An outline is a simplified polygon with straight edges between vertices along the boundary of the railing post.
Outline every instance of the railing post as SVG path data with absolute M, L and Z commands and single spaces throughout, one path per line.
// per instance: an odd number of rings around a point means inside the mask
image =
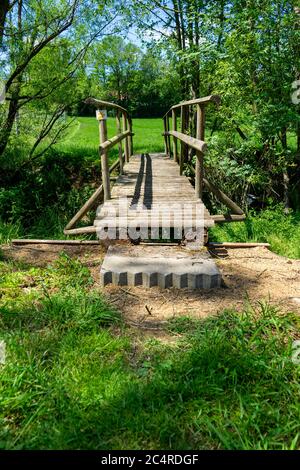
M 169 135 L 167 137 L 168 145 L 169 155 L 170 159 L 172 155 L 171 152 L 171 139 Z M 170 129 L 169 115 L 168 113 L 166 117 L 167 130 L 169 133 Z
M 202 198 L 203 190 L 203 153 L 199 151 L 196 151 L 196 155 L 195 178 L 195 191 L 197 197 Z M 205 137 L 205 110 L 204 106 L 197 104 L 197 115 L 196 134 L 196 138 L 204 141 Z
M 120 141 L 118 145 L 119 154 L 119 158 L 120 174 L 124 173 L 123 172 L 123 157 L 122 146 L 122 142 Z M 120 112 L 121 111 L 117 110 L 116 115 L 117 129 L 117 133 L 120 134 L 121 132 L 121 125 L 120 116 Z
M 164 125 L 164 136 L 165 152 L 166 156 L 169 156 L 168 142 L 168 138 L 167 134 L 168 130 L 167 121 L 167 117 L 166 115 L 163 119 Z
M 108 155 L 106 150 L 100 153 L 101 162 L 102 176 L 102 181 L 104 193 L 104 201 L 111 199 L 110 186 L 110 181 L 108 161 Z M 100 145 L 107 140 L 107 132 L 106 111 L 104 112 L 100 112 L 98 119 L 99 121 L 99 127 Z
M 125 162 L 128 163 L 129 161 L 129 145 L 128 138 L 125 138 L 124 148 L 125 154 Z M 124 111 L 122 115 L 123 125 L 123 131 L 124 131 L 128 130 L 127 125 L 127 117 L 125 112 Z
M 133 138 L 131 134 L 128 139 L 129 143 L 129 156 L 130 158 L 133 154 Z M 129 115 L 128 117 L 129 129 L 132 134 L 132 119 Z
M 177 154 L 177 140 L 174 136 L 173 138 L 173 157 L 175 162 L 177 162 L 178 159 Z M 174 131 L 177 131 L 177 126 L 176 111 L 174 110 L 172 110 L 172 126 Z
M 181 141 L 180 150 L 180 173 L 182 176 L 184 166 L 185 154 L 185 146 L 184 142 Z M 182 105 L 180 108 L 181 124 L 181 133 L 185 133 L 186 124 L 185 123 L 185 115 L 186 117 L 185 109 Z

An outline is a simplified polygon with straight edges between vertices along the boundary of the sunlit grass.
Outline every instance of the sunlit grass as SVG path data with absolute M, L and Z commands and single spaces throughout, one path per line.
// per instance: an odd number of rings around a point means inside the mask
M 199 321 L 185 316 L 175 318 L 166 325 L 166 332 L 173 339 L 170 343 L 138 336 L 125 325 L 120 314 L 106 302 L 101 292 L 94 288 L 87 269 L 78 262 L 62 255 L 56 263 L 46 268 L 38 268 L 2 261 L 0 266 L 3 282 L 0 304 L 0 337 L 6 344 L 6 364 L 1 366 L 0 385 L 0 448 L 5 449 L 279 449 L 299 449 L 299 424 L 300 416 L 299 389 L 300 367 L 291 361 L 292 342 L 298 335 L 296 316 L 284 314 L 264 302 L 254 306 L 246 305 L 242 314 L 231 309 L 208 319 Z
M 293 258 L 300 258 L 300 213 L 292 213 L 289 215 L 284 214 L 282 206 L 278 206 L 271 209 L 267 209 L 261 212 L 248 214 L 247 218 L 244 222 L 240 222 L 217 225 L 210 230 L 210 240 L 221 242 L 257 242 L 270 243 L 271 250 L 281 255 Z
M 63 151 L 69 152 L 94 159 L 99 159 L 98 155 L 99 137 L 99 125 L 95 117 L 78 117 L 71 126 L 69 130 L 69 135 L 56 147 Z M 153 152 L 163 152 L 164 146 L 162 134 L 163 130 L 163 123 L 162 119 L 156 118 L 148 119 L 133 119 L 133 130 L 134 134 L 133 141 L 133 147 L 134 153 Z M 117 134 L 116 122 L 115 118 L 109 117 L 107 121 L 108 136 L 109 138 Z M 118 154 L 117 146 L 109 152 L 111 162 Z

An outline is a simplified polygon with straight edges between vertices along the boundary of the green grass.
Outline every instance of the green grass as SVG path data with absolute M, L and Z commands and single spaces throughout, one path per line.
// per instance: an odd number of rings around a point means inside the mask
M 210 230 L 210 241 L 227 242 L 262 242 L 270 243 L 272 251 L 280 255 L 292 258 L 300 258 L 300 213 L 292 213 L 289 215 L 284 214 L 282 207 L 280 206 L 268 209 L 256 214 L 252 213 L 248 214 L 247 218 L 244 222 L 232 223 L 217 225 Z
M 98 161 L 99 131 L 99 125 L 97 121 L 94 117 L 78 117 L 70 128 L 68 137 L 56 147 L 64 152 L 82 155 Z M 162 119 L 156 118 L 148 119 L 133 119 L 133 130 L 134 134 L 133 141 L 133 147 L 134 153 L 153 152 L 160 152 L 164 150 L 164 146 L 162 134 L 163 130 L 163 123 Z M 115 118 L 107 118 L 108 138 L 117 134 L 116 123 Z M 111 162 L 117 157 L 118 153 L 117 146 L 109 152 Z
M 299 336 L 299 322 L 293 314 L 282 314 L 270 305 L 262 303 L 255 308 L 246 305 L 242 314 L 230 309 L 214 317 L 201 321 L 182 316 L 170 321 L 166 328 L 173 340 L 170 344 L 158 340 L 137 337 L 124 323 L 120 314 L 104 300 L 103 294 L 93 286 L 88 270 L 78 262 L 62 254 L 57 262 L 45 268 L 34 268 L 30 265 L 1 261 L 0 338 L 6 342 L 7 360 L 1 367 L 0 382 L 0 448 L 6 449 L 295 449 L 300 447 L 299 432 L 300 409 L 299 396 L 300 367 L 291 361 L 291 341 Z

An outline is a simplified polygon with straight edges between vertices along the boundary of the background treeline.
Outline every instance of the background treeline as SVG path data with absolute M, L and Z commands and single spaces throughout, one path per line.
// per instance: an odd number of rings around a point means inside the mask
M 0 77 L 6 85 L 6 99 L 0 107 L 0 198 L 2 223 L 20 225 L 28 230 L 41 216 L 56 207 L 50 227 L 57 226 L 55 221 L 61 214 L 65 218 L 79 206 L 90 191 L 89 183 L 95 182 L 95 170 L 82 146 L 79 152 L 60 144 L 83 129 L 76 116 L 94 116 L 94 110 L 83 104 L 84 98 L 91 95 L 116 102 L 129 109 L 134 118 L 161 117 L 171 105 L 181 100 L 212 94 L 221 94 L 223 104 L 217 109 L 210 108 L 207 118 L 207 139 L 210 145 L 206 160 L 206 167 L 211 179 L 247 210 L 249 205 L 249 193 L 255 196 L 261 207 L 272 207 L 280 202 L 286 211 L 298 209 L 300 204 L 300 119 L 297 93 L 300 65 L 300 14 L 296 1 L 274 0 L 207 1 L 203 0 L 134 0 L 121 2 L 97 0 L 4 0 L 0 6 Z M 213 210 L 219 209 L 214 200 L 209 202 Z M 47 207 L 47 194 L 51 200 Z

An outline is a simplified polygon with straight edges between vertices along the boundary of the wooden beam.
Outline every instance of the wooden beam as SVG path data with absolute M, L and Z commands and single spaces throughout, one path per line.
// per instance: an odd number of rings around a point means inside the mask
M 176 138 L 173 133 L 173 158 L 176 163 L 178 161 L 177 150 L 177 142 Z M 173 109 L 172 111 L 172 123 L 173 131 L 176 132 L 177 132 L 177 118 L 176 113 Z
M 223 242 L 221 243 L 211 242 L 206 245 L 210 248 L 250 248 L 261 247 L 265 247 L 269 248 L 271 244 L 267 243 L 253 243 L 245 242 L 247 243 L 239 242 Z
M 92 233 L 96 233 L 97 228 L 94 226 L 88 226 L 86 227 L 82 227 L 68 230 L 64 229 L 64 234 L 67 235 L 74 235 Z
M 127 137 L 125 140 L 125 161 L 126 163 L 129 162 L 129 145 Z M 127 117 L 125 113 L 124 112 L 122 116 L 123 126 L 123 133 L 130 132 L 128 128 L 127 130 Z
M 197 150 L 196 153 L 195 177 L 195 190 L 196 196 L 202 199 L 203 191 L 203 176 L 204 171 L 203 164 L 203 158 L 204 160 L 203 152 Z M 198 104 L 197 107 L 197 113 L 196 134 L 196 138 L 199 140 L 204 141 L 205 135 L 205 111 L 204 107 Z
M 110 166 L 109 171 L 110 174 L 119 166 L 120 162 L 121 161 L 117 160 Z M 122 155 L 122 161 L 124 164 L 124 155 Z
M 118 142 L 119 158 L 120 174 L 124 173 L 123 172 L 123 166 L 122 147 L 122 141 L 120 141 Z M 117 110 L 116 115 L 117 131 L 119 136 L 122 132 L 121 125 L 120 113 L 120 110 Z
M 134 134 L 132 132 L 132 120 L 130 116 L 128 116 L 128 120 L 129 128 L 130 133 L 128 138 L 129 150 L 129 156 L 130 158 L 133 154 L 133 140 L 132 138 Z
M 103 185 L 101 185 L 93 194 L 88 200 L 68 223 L 65 228 L 65 230 L 68 230 L 72 228 L 88 211 L 92 208 L 103 193 Z
M 184 165 L 185 159 L 185 145 L 183 141 L 180 141 L 180 163 L 179 161 L 180 169 L 180 173 L 182 176 L 183 172 Z M 181 123 L 181 133 L 183 134 L 185 133 L 186 125 L 186 110 L 182 105 L 180 109 Z
M 169 155 L 170 159 L 171 157 L 171 139 L 169 134 L 167 136 L 168 143 Z M 168 115 L 166 119 L 167 127 L 167 131 L 169 132 L 170 130 L 170 119 Z
M 244 214 L 238 215 L 232 214 L 225 214 L 223 215 L 211 215 L 211 218 L 217 223 L 238 222 L 243 221 L 246 219 L 246 215 Z
M 100 140 L 99 153 L 101 158 L 102 180 L 103 187 L 104 193 L 104 201 L 111 199 L 110 186 L 109 172 L 108 161 L 108 156 L 107 151 L 109 147 L 105 144 L 109 143 L 111 146 L 111 142 L 107 138 L 107 127 L 106 118 L 99 121 Z
M 217 199 L 225 205 L 231 210 L 232 210 L 233 214 L 239 215 L 243 215 L 244 213 L 242 209 L 235 203 L 223 192 L 218 188 L 210 182 L 207 179 L 203 178 L 204 185 L 205 185 L 207 189 L 213 193 L 217 198 Z
M 221 97 L 218 95 L 211 95 L 204 97 L 200 98 L 181 102 L 171 107 L 164 116 L 164 117 L 168 115 L 171 111 L 182 106 L 187 106 L 199 104 L 204 105 L 208 105 L 206 104 L 213 103 L 219 105 L 221 102 Z
M 181 141 L 182 141 L 188 145 L 196 150 L 198 150 L 203 153 L 205 153 L 207 149 L 207 145 L 205 142 L 192 137 L 181 133 L 176 131 L 168 131 L 167 134 L 168 135 L 175 137 Z
M 100 241 L 94 240 L 52 240 L 32 239 L 13 239 L 11 242 L 12 245 L 20 245 L 37 244 L 41 244 L 60 245 L 100 245 L 101 243 Z
M 114 103 L 109 102 L 97 99 L 90 97 L 85 100 L 84 101 L 85 104 L 94 105 L 94 106 L 100 108 L 98 107 L 111 108 L 116 109 L 122 111 L 122 112 L 127 114 L 128 113 L 126 109 Z
M 107 151 L 121 141 L 126 138 L 131 134 L 130 130 L 128 130 L 124 132 L 115 136 L 110 139 L 107 139 L 107 140 L 100 144 L 99 149 L 100 155 Z
M 73 228 L 78 221 L 90 210 L 93 208 L 97 201 L 103 194 L 103 185 L 101 185 L 92 195 L 88 200 L 80 209 L 70 221 L 66 226 L 65 229 L 66 230 Z M 117 161 L 113 163 L 109 169 L 109 174 L 110 174 L 120 165 L 120 161 L 118 159 Z M 124 158 L 122 154 L 122 163 L 124 160 Z
M 168 143 L 168 139 L 166 134 L 167 132 L 167 120 L 165 117 L 163 120 L 164 128 L 164 134 L 163 132 L 164 139 L 165 149 L 165 153 L 168 157 L 169 156 Z
M 181 106 L 188 106 L 197 104 L 206 105 L 210 103 L 220 104 L 221 100 L 221 97 L 218 95 L 211 95 L 209 96 L 208 96 L 200 98 L 187 101 L 181 102 L 179 104 L 172 106 L 171 110 L 172 109 L 175 109 Z

